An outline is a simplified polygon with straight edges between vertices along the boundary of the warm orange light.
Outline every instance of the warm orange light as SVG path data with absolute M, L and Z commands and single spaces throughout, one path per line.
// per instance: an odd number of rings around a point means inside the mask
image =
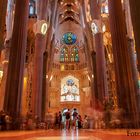
M 0 84 L 3 76 L 3 72 L 4 71 L 0 70 Z
M 65 68 L 64 65 L 61 65 L 61 71 L 64 71 Z
M 2 60 L 2 64 L 8 63 L 9 61 L 8 60 L 4 60 L 3 62 Z

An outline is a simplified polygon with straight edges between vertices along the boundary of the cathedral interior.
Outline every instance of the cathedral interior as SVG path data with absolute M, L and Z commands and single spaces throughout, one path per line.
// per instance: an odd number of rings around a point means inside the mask
M 131 139 L 140 139 L 140 48 L 140 0 L 0 0 L 0 139 L 3 140 L 64 140 L 113 140 L 117 138 L 118 140 Z M 81 128 L 79 128 L 79 119 L 77 116 L 77 129 L 73 131 L 72 127 L 74 118 L 72 113 L 76 111 L 81 118 Z M 56 115 L 59 111 L 62 116 L 63 124 L 60 130 L 55 123 Z M 67 131 L 67 112 L 70 112 L 70 123 L 71 131 Z M 52 120 L 49 128 L 49 117 Z

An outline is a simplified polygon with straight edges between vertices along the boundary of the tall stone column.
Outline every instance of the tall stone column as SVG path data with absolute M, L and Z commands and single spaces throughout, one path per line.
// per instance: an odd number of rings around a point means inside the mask
M 24 66 L 26 49 L 27 33 L 28 15 L 29 0 L 16 0 L 15 15 L 13 31 L 12 39 L 10 49 L 10 53 L 9 62 L 7 79 L 6 84 L 6 88 L 4 104 L 4 110 L 9 113 L 12 116 L 13 120 L 20 116 L 21 106 L 21 99 L 23 83 Z
M 3 76 L 1 86 L 0 95 L 1 99 L 0 104 L 0 110 L 4 109 L 3 108 L 4 101 L 5 91 L 6 84 L 7 74 L 8 66 L 9 56 L 10 46 L 12 34 L 13 28 L 14 11 L 14 1 L 12 0 L 8 0 L 7 12 L 6 21 L 6 36 L 4 48 L 2 51 L 2 56 L 3 60 L 2 58 L 3 70 Z
M 45 109 L 44 112 L 45 113 L 49 111 L 50 103 L 49 87 L 49 71 L 51 71 L 52 65 L 52 61 L 54 54 L 53 55 L 54 47 L 52 46 L 54 41 L 54 35 L 53 37 L 54 32 L 54 28 L 57 28 L 58 16 L 59 13 L 57 8 L 58 6 L 58 0 L 54 0 L 56 1 L 52 1 L 51 6 L 52 4 L 51 8 L 53 11 L 52 17 L 50 21 L 50 25 L 47 33 L 47 40 L 46 53 L 48 54 L 44 55 L 44 59 L 46 56 L 46 63 L 44 63 L 44 67 L 46 70 L 46 76 L 47 74 L 46 81 L 44 76 L 44 83 L 43 87 L 46 88 L 43 90 L 46 90 L 45 97 L 46 95 L 46 99 L 44 101 L 44 106 L 43 108 Z
M 0 110 L 3 110 L 4 101 L 5 93 L 6 86 L 7 72 L 8 68 L 9 54 L 9 48 L 6 48 L 2 50 L 2 55 L 1 53 L 2 60 L 1 58 L 2 61 L 3 75 L 0 88 Z
M 92 63 L 93 67 L 93 71 L 94 77 L 94 87 L 95 93 L 95 97 L 98 98 L 98 90 L 97 83 L 97 79 L 96 66 L 96 52 L 94 50 L 91 54 L 92 58 L 93 65 Z
M 33 81 L 32 104 L 32 108 L 33 116 L 36 117 L 34 116 L 38 117 L 39 121 L 41 121 L 42 117 L 42 93 L 43 75 L 43 53 L 45 52 L 46 46 L 46 34 L 43 35 L 41 32 L 36 32 L 35 47 L 34 60 L 33 77 Z M 39 22 L 42 20 L 46 20 L 47 18 L 47 8 L 48 0 L 38 0 L 37 3 L 37 27 Z
M 42 86 L 43 82 L 42 84 L 43 72 L 43 58 L 44 48 L 43 48 L 45 45 L 45 36 L 41 35 L 42 34 L 38 34 L 36 35 L 35 46 L 34 62 L 33 75 L 33 79 L 32 77 L 33 81 L 32 100 L 32 106 L 33 116 L 35 116 L 39 117 L 39 120 L 41 120 L 42 110 Z
M 109 15 L 110 25 L 112 40 L 113 51 L 115 68 L 116 83 L 118 100 L 118 106 L 124 110 L 124 119 L 129 121 L 129 124 L 131 124 L 131 127 L 138 127 L 138 123 L 139 119 L 138 112 L 136 94 L 135 87 L 132 75 L 132 69 L 130 55 L 127 42 L 126 33 L 126 29 L 124 17 L 123 13 L 122 8 L 121 0 L 109 0 Z M 121 122 L 124 123 L 125 123 L 125 121 Z
M 5 20 L 6 15 L 7 5 L 7 0 L 0 0 L 0 52 L 4 46 L 4 38 L 5 28 L 6 18 Z
M 95 41 L 96 58 L 96 72 L 97 76 L 96 74 L 97 80 L 97 89 L 98 93 L 97 96 L 100 102 L 102 102 L 105 97 L 108 97 L 107 85 L 106 68 L 105 51 L 104 45 L 103 42 L 103 34 L 102 32 L 98 32 L 98 33 L 94 35 Z M 101 19 L 101 2 L 99 1 L 93 0 L 93 6 L 92 10 L 93 9 L 92 13 L 93 17 L 91 17 L 95 20 L 99 20 L 98 21 L 102 22 Z
M 126 19 L 127 34 L 128 40 L 128 45 L 131 59 L 132 69 L 133 77 L 135 84 L 135 88 L 137 96 L 137 100 L 139 101 L 140 99 L 140 92 L 138 84 L 138 73 L 137 64 L 137 60 L 135 52 L 134 40 L 133 35 L 133 29 L 131 17 L 130 8 L 129 2 L 128 0 L 124 0 L 125 13 Z M 140 111 L 140 104 L 138 101 L 139 113 Z
M 85 40 L 85 51 L 84 49 L 86 58 L 88 61 L 87 66 L 90 72 L 91 78 L 93 73 L 94 75 L 94 76 L 91 81 L 91 99 L 92 97 L 91 102 L 91 106 L 93 109 L 97 108 L 96 105 L 97 105 L 96 101 L 98 100 L 96 100 L 98 96 L 97 80 L 96 65 L 96 59 L 93 58 L 96 58 L 96 53 L 94 52 L 95 50 L 92 52 L 91 53 L 91 48 L 94 48 L 94 39 L 90 29 L 92 28 L 89 27 L 89 23 L 87 23 L 86 13 L 86 9 L 85 8 L 87 3 L 84 1 L 81 2 L 81 7 L 80 11 L 81 17 L 80 17 L 83 29 L 84 27 L 85 29 L 85 33 L 86 31 L 85 37 L 86 35 L 84 42 Z M 93 2 L 92 0 L 91 4 Z M 92 12 L 93 14 L 93 11 Z
M 42 86 L 42 119 L 45 120 L 46 106 L 46 104 L 47 94 L 46 94 L 48 89 L 47 88 L 47 81 L 46 80 L 47 76 L 46 78 L 47 72 L 47 64 L 48 56 L 48 52 L 44 52 L 43 57 L 43 77 L 42 81 L 43 79 Z
M 139 40 L 140 36 L 140 26 L 139 28 L 140 24 L 140 19 L 139 21 L 140 15 L 140 1 L 138 0 L 129 0 L 130 5 L 131 15 L 133 27 L 135 40 L 136 45 L 136 49 L 137 55 L 138 65 L 137 65 L 139 73 L 140 73 L 140 38 Z
M 92 89 L 94 89 L 94 95 L 92 90 L 92 96 L 94 97 L 92 97 L 94 100 L 94 105 L 95 109 L 98 109 L 98 101 L 97 103 L 98 99 L 97 101 L 98 97 L 98 91 L 97 80 L 97 76 L 96 65 L 97 67 L 96 60 L 96 53 L 94 50 L 91 54 L 92 60 L 93 70 L 94 78 L 92 84 L 94 84 Z

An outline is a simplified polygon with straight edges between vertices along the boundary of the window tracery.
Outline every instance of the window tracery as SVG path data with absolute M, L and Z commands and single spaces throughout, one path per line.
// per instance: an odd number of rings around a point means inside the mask
M 68 101 L 80 101 L 79 88 L 79 80 L 76 78 L 72 76 L 68 76 L 64 78 L 61 80 L 61 102 Z
M 77 47 L 73 47 L 71 48 L 68 46 L 66 46 L 62 48 L 60 52 L 60 62 L 63 62 L 61 63 L 66 62 L 79 62 L 79 51 Z

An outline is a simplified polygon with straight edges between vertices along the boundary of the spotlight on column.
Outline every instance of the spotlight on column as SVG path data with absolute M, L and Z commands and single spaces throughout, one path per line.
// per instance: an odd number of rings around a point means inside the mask
M 3 70 L 0 70 L 0 84 L 3 76 Z
M 39 34 L 46 35 L 48 29 L 48 25 L 46 21 L 44 20 L 38 20 L 34 25 L 33 29 L 35 34 Z
M 102 25 L 102 32 L 105 33 L 106 31 L 106 27 L 104 23 Z
M 98 33 L 104 33 L 106 31 L 106 27 L 104 23 L 100 20 L 99 20 L 96 19 L 92 21 L 91 26 L 91 30 L 94 36 L 95 35 Z
M 43 23 L 41 27 L 41 32 L 44 36 L 46 34 L 48 26 L 47 23 Z
M 98 33 L 99 32 L 98 29 L 97 23 L 93 22 L 91 24 L 91 28 L 92 32 L 94 35 Z
M 8 60 L 3 60 L 2 63 L 3 65 L 9 62 Z

